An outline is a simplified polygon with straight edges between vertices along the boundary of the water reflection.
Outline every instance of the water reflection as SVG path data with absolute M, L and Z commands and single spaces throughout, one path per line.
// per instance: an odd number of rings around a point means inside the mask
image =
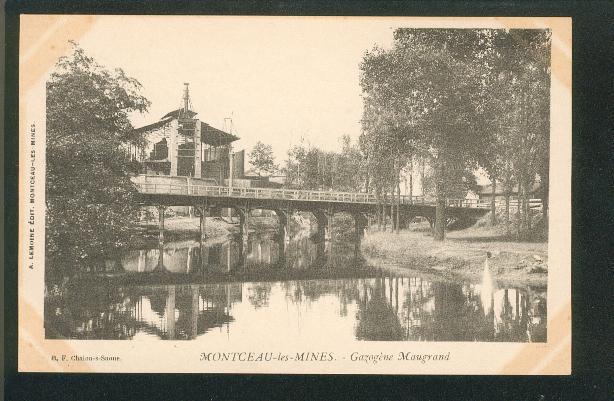
M 162 339 L 193 339 L 215 328 L 227 326 L 234 319 L 230 314 L 233 303 L 242 301 L 242 286 L 238 284 L 221 286 L 172 285 L 164 286 L 142 286 L 115 289 L 110 286 L 94 287 L 83 291 L 77 290 L 69 290 L 64 297 L 49 296 L 46 305 L 46 330 L 47 338 L 107 339 L 131 339 L 143 337 Z
M 204 270 L 224 272 L 229 272 L 239 270 L 243 268 L 256 268 L 260 266 L 300 269 L 317 266 L 323 266 L 328 260 L 324 243 L 315 243 L 307 238 L 287 243 L 283 240 L 262 236 L 254 236 L 245 244 L 240 239 L 210 245 L 202 244 L 197 241 L 191 241 L 171 242 L 157 248 L 127 251 L 116 261 L 105 261 L 105 271 L 109 271 L 133 273 L 162 273 L 189 274 Z
M 417 277 L 400 276 L 338 277 L 335 266 L 355 266 L 354 252 L 327 252 L 322 243 L 314 243 L 306 239 L 280 243 L 276 238 L 254 237 L 243 246 L 242 241 L 233 241 L 207 246 L 191 241 L 167 244 L 160 248 L 127 252 L 113 263 L 104 263 L 109 270 L 132 276 L 162 273 L 189 276 L 203 272 L 253 272 L 252 276 L 233 276 L 232 282 L 201 281 L 197 284 L 119 284 L 105 278 L 91 279 L 85 284 L 76 280 L 48 285 L 45 297 L 45 328 L 47 338 L 101 339 L 200 340 L 223 335 L 236 341 L 252 338 L 272 339 L 282 336 L 306 341 L 321 337 L 323 333 L 334 333 L 334 341 L 471 341 L 542 342 L 546 340 L 546 292 L 528 288 L 495 288 L 487 282 L 479 284 L 428 280 Z M 299 280 L 292 276 L 269 279 L 269 271 L 317 272 L 316 279 Z

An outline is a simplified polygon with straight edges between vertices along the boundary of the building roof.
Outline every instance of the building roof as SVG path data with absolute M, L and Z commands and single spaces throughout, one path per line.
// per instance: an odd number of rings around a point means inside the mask
M 156 122 L 137 128 L 133 131 L 136 134 L 152 130 L 163 126 L 171 120 L 173 119 L 171 118 L 165 118 L 167 119 L 162 119 Z
M 230 143 L 239 139 L 238 137 L 234 135 L 218 129 L 211 126 L 201 121 L 201 142 L 205 143 L 209 145 L 216 146 L 226 145 Z
M 162 117 L 161 120 L 169 118 L 178 118 L 182 109 L 177 109 L 170 112 L 169 112 Z M 198 113 L 191 110 L 188 110 L 187 115 L 188 113 L 188 118 L 191 118 L 193 117 Z
M 213 146 L 220 146 L 227 145 L 239 139 L 239 137 L 211 126 L 208 124 L 201 121 L 201 142 Z M 165 115 L 158 121 L 135 129 L 133 134 L 138 134 L 159 128 L 173 120 L 179 118 L 179 116 L 181 109 L 177 109 L 170 112 Z M 198 113 L 192 111 L 188 111 L 188 115 L 192 118 Z

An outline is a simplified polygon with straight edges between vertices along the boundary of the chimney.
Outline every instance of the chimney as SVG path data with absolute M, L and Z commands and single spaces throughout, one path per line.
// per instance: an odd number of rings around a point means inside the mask
M 184 92 L 184 98 L 183 96 L 184 104 L 184 109 L 183 111 L 187 118 L 187 114 L 189 110 L 189 83 L 184 83 L 185 87 Z

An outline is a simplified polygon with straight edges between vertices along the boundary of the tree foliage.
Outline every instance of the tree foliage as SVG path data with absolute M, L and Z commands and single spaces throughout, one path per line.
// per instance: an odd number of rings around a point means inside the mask
M 266 175 L 270 175 L 276 172 L 279 169 L 275 163 L 272 147 L 273 146 L 265 144 L 260 141 L 258 141 L 249 154 L 250 163 L 253 167 L 255 172 L 260 176 L 264 173 Z
M 46 204 L 47 210 L 47 251 L 50 258 L 59 258 L 69 263 L 78 261 L 104 253 L 110 247 L 125 244 L 129 237 L 130 224 L 134 221 L 138 208 L 132 200 L 135 190 L 128 176 L 125 147 L 133 138 L 133 128 L 129 120 L 129 113 L 134 111 L 145 112 L 150 102 L 140 94 L 141 86 L 139 82 L 129 77 L 120 69 L 111 72 L 98 64 L 75 44 L 72 54 L 59 60 L 46 86 L 47 140 Z
M 379 193 L 393 192 L 400 170 L 415 157 L 429 165 L 433 174 L 429 183 L 437 200 L 437 217 L 435 227 L 435 239 L 443 240 L 446 198 L 460 194 L 474 183 L 470 173 L 482 166 L 493 180 L 500 179 L 509 187 L 515 180 L 527 188 L 538 174 L 547 174 L 549 111 L 549 58 L 550 32 L 545 30 L 439 29 L 397 29 L 394 34 L 394 46 L 389 51 L 377 47 L 365 53 L 361 66 L 361 82 L 364 105 L 361 145 L 369 161 L 369 172 Z
M 484 111 L 487 116 L 484 120 L 492 138 L 484 147 L 484 157 L 481 163 L 493 182 L 498 181 L 502 186 L 508 203 L 513 188 L 518 186 L 522 202 L 527 203 L 527 190 L 538 177 L 541 181 L 542 193 L 538 195 L 544 200 L 543 214 L 547 217 L 547 207 L 549 168 L 549 116 L 550 68 L 550 32 L 546 30 L 490 30 L 485 32 L 484 38 L 489 50 L 484 57 L 488 65 L 488 69 L 485 74 L 485 86 L 490 91 L 489 102 L 485 104 Z
M 286 185 L 291 188 L 321 190 L 352 191 L 362 191 L 364 187 L 364 156 L 358 145 L 352 142 L 349 136 L 345 135 L 339 138 L 342 150 L 338 152 L 326 151 L 307 145 L 303 142 L 292 146 L 288 151 L 288 158 L 283 170 L 286 176 Z

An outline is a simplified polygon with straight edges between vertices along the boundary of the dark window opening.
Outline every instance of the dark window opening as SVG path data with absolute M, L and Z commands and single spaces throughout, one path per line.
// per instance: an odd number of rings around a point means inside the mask
M 162 140 L 155 144 L 153 149 L 150 154 L 150 160 L 163 160 L 168 158 L 168 147 L 167 143 L 166 138 L 163 138 Z
M 177 176 L 187 176 L 194 177 L 195 173 L 194 161 L 195 159 L 195 148 L 194 143 L 187 143 L 178 145 L 177 171 Z

